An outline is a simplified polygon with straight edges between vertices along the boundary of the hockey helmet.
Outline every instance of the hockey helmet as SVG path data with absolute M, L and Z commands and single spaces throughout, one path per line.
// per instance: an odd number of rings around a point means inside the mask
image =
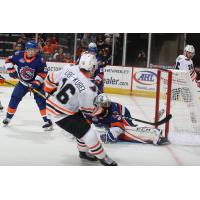
M 35 41 L 31 40 L 32 41 L 28 41 L 25 45 L 25 48 L 26 50 L 31 49 L 37 49 L 38 47 L 37 43 Z
M 88 46 L 88 52 L 97 53 L 97 47 L 96 43 L 91 42 Z
M 84 53 L 83 55 L 82 53 L 79 63 L 79 68 L 82 69 L 87 70 L 85 71 L 94 72 L 92 71 L 96 70 L 98 64 L 97 61 L 96 56 L 93 55 L 88 53 Z
M 102 93 L 100 94 L 96 97 L 94 101 L 94 105 L 98 107 L 102 107 L 106 108 L 110 107 L 111 104 L 111 100 L 109 98 L 105 93 Z
M 184 51 L 189 52 L 195 54 L 195 49 L 193 45 L 186 45 L 186 48 L 185 46 Z

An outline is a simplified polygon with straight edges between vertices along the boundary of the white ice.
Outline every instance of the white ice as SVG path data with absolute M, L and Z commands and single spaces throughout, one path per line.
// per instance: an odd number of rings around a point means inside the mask
M 71 139 L 65 132 L 55 125 L 54 126 L 55 131 L 49 132 L 44 132 L 41 127 L 43 123 L 33 97 L 27 94 L 20 104 L 16 113 L 9 126 L 5 127 L 1 123 L 6 114 L 5 110 L 6 110 L 13 88 L 5 87 L 0 87 L 0 99 L 5 109 L 0 114 L 0 166 L 17 166 L 21 165 L 26 166 L 66 166 L 71 165 L 75 166 L 86 165 L 99 165 L 98 162 L 88 162 L 79 159 L 75 141 Z M 110 144 L 104 145 L 107 152 L 112 159 L 122 166 L 134 166 L 138 165 L 147 166 L 165 166 L 188 165 L 200 165 L 200 146 L 184 146 L 178 145 L 156 146 L 148 144 L 122 143 L 115 144 Z M 111 99 L 120 103 L 121 103 L 129 108 L 133 116 L 139 118 L 146 120 L 151 120 L 151 115 L 154 110 L 151 101 L 144 98 L 138 97 L 119 95 L 110 95 Z

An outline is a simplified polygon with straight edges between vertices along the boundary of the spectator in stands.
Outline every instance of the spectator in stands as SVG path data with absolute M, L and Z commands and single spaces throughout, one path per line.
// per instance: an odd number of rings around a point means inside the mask
M 54 50 L 58 48 L 58 43 L 55 35 L 53 35 L 50 40 L 51 44 L 54 49 Z
M 18 43 L 14 42 L 13 41 L 12 46 L 13 51 L 15 51 L 17 44 Z
M 107 66 L 105 65 L 111 64 L 111 53 L 110 53 L 108 48 L 105 48 L 101 50 L 101 54 L 102 64 L 105 68 Z
M 80 45 L 77 49 L 76 54 L 76 58 L 77 56 L 76 60 L 77 59 L 80 58 L 81 54 L 87 50 L 87 47 Z
M 23 49 L 22 50 L 23 47 L 21 43 L 18 43 L 15 48 L 16 51 L 22 51 Z
M 145 53 L 144 50 L 140 50 L 138 54 L 136 62 L 138 66 L 145 67 L 147 63 L 147 58 Z
M 21 44 L 24 50 L 25 46 L 25 43 L 23 39 L 21 38 L 19 38 L 17 42 L 17 44 Z
M 43 38 L 39 35 L 38 38 L 38 45 L 41 49 L 45 46 L 45 42 Z
M 104 48 L 104 39 L 105 41 L 104 36 L 103 34 L 97 34 L 96 42 L 98 50 L 100 51 L 101 50 Z
M 71 53 L 67 53 L 65 59 L 64 57 L 64 62 L 69 63 L 73 63 L 73 59 L 72 58 Z
M 83 37 L 81 41 L 82 46 L 86 46 L 86 47 L 90 44 L 88 43 L 95 42 L 95 34 L 89 33 L 84 33 Z
M 26 38 L 25 34 L 22 33 L 20 37 L 18 39 L 17 44 L 21 44 L 22 45 L 22 49 L 25 49 Z
M 109 50 L 110 53 L 112 50 L 112 41 L 111 37 L 106 37 L 104 43 L 104 48 L 110 49 Z
M 23 44 L 19 43 L 14 42 L 13 45 L 13 52 L 18 51 L 19 51 L 23 50 L 22 45 Z
M 52 46 L 50 39 L 47 39 L 45 43 L 45 45 L 42 49 L 42 50 L 44 54 L 45 59 L 48 60 L 52 60 L 52 57 L 54 53 L 54 46 Z
M 63 48 L 59 48 L 58 51 L 59 52 L 56 52 L 53 56 L 53 60 L 56 61 L 60 62 L 64 62 L 64 58 L 65 60 L 66 55 L 63 50 Z

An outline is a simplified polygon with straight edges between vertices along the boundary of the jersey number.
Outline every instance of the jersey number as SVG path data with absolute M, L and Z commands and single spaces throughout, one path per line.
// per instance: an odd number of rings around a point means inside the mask
M 65 85 L 66 80 L 64 78 L 63 80 L 63 84 L 60 91 L 56 96 L 57 100 L 63 104 L 66 104 L 68 101 L 70 97 L 71 96 L 75 94 L 75 89 L 73 85 L 71 84 L 67 84 Z

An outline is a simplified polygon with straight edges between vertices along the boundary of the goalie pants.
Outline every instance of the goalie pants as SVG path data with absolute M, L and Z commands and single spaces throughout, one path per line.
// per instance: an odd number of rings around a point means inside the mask
M 11 119 L 14 115 L 20 102 L 27 93 L 29 92 L 29 88 L 26 86 L 24 86 L 20 81 L 15 87 L 12 93 L 11 97 L 7 111 L 7 118 Z M 33 94 L 34 96 L 34 98 L 40 111 L 40 113 L 42 117 L 45 122 L 48 121 L 46 114 L 46 100 L 38 95 L 37 94 Z M 42 89 L 39 91 L 43 94 L 45 94 L 43 89 Z
M 81 111 L 80 111 L 76 113 L 77 114 L 67 116 L 64 118 L 56 122 L 55 123 L 61 128 L 75 136 L 77 140 L 77 146 L 78 150 L 84 152 L 88 152 L 100 159 L 104 158 L 106 155 L 103 147 L 101 143 L 97 137 L 94 125 L 90 125 L 84 117 Z

